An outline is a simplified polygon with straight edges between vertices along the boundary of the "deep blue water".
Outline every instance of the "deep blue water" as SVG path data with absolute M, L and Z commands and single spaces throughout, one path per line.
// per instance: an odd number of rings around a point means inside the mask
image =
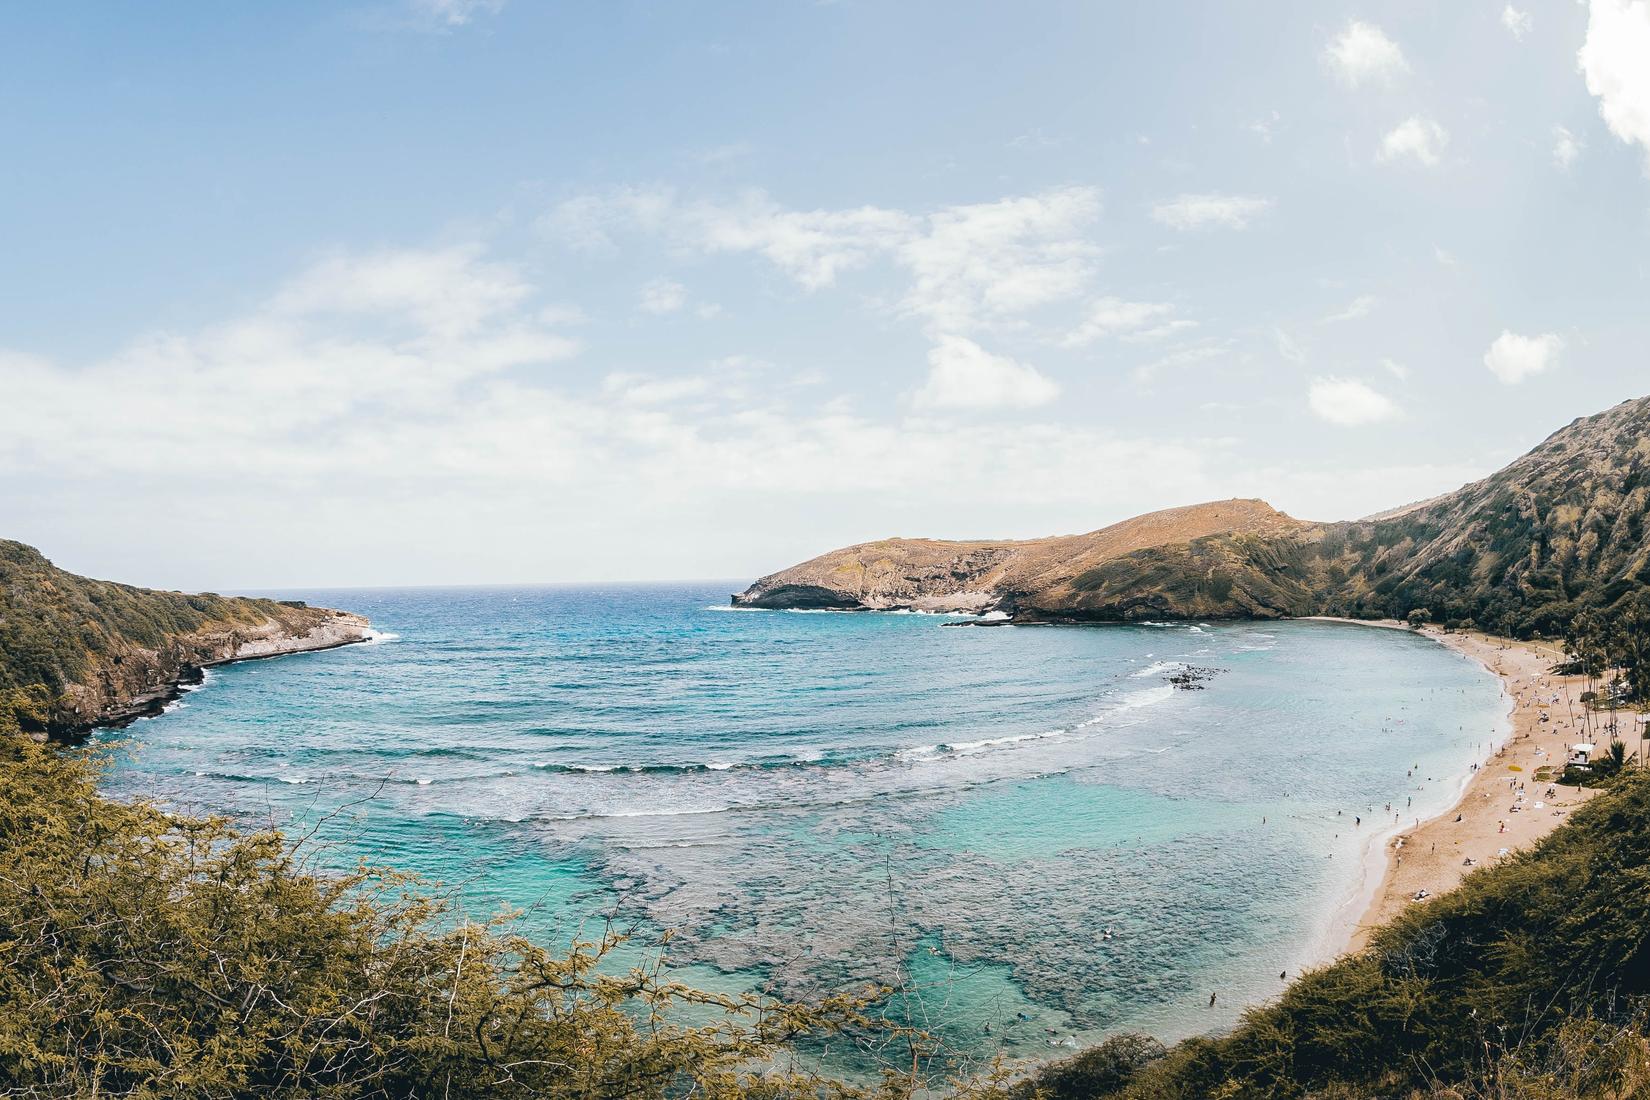
M 1501 726 L 1506 709 L 1496 680 L 1469 660 L 1408 633 L 1315 622 L 1068 628 L 957 628 L 940 616 L 726 611 L 732 584 L 652 586 L 425 589 L 270 593 L 366 613 L 387 636 L 375 644 L 220 668 L 167 714 L 104 737 L 123 744 L 112 788 L 283 826 L 357 803 L 322 827 L 331 859 L 385 861 L 455 886 L 472 914 L 519 906 L 526 929 L 545 941 L 592 934 L 612 915 L 647 944 L 672 928 L 671 957 L 699 984 L 805 995 L 904 973 L 922 1001 L 915 1013 L 967 1050 L 1027 1055 L 1125 1028 L 1173 1037 L 1227 1025 L 1240 1007 L 1277 993 L 1279 973 L 1338 950 L 1355 909 L 1369 839 L 1382 825 L 1443 810 Z M 1217 671 L 1197 690 L 1176 690 L 1166 676 L 1187 665 Z

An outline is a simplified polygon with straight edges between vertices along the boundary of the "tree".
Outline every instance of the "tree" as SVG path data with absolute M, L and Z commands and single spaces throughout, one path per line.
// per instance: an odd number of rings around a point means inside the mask
M 1608 744 L 1606 759 L 1606 767 L 1608 774 L 1617 774 L 1626 766 L 1626 746 L 1622 740 L 1615 738 Z
M 1417 608 L 1410 611 L 1407 617 L 1407 622 L 1410 628 L 1419 630 L 1432 620 L 1431 612 L 1424 608 Z

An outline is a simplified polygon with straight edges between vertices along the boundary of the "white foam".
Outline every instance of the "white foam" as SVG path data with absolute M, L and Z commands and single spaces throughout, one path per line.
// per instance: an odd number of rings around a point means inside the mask
M 382 644 L 397 640 L 401 637 L 398 633 L 369 629 L 364 632 L 363 639 L 364 644 Z
M 1063 727 L 1053 730 L 991 738 L 968 742 L 949 743 L 940 747 L 954 753 L 968 753 L 999 746 L 1044 739 L 1061 735 L 1067 732 Z
M 544 819 L 554 821 L 579 821 L 608 818 L 644 818 L 711 815 L 723 813 L 733 809 L 731 805 L 722 806 L 657 810 L 612 810 L 596 812 L 553 815 Z
M 1120 697 L 1113 712 L 1126 711 L 1154 705 L 1172 698 L 1174 691 L 1173 685 L 1162 685 L 1160 686 L 1128 693 Z
M 1154 663 L 1132 674 L 1132 678 L 1147 678 L 1186 670 L 1187 666 L 1183 662 L 1172 660 L 1162 660 Z

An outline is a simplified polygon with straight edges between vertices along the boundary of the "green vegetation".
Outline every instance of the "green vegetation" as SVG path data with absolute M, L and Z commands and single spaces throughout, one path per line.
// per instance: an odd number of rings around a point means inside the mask
M 1498 473 L 1452 493 L 1385 516 L 1351 522 L 1299 525 L 1278 533 L 1215 534 L 1185 543 L 1155 546 L 1114 558 L 1074 576 L 1068 587 L 1016 597 L 1017 611 L 1025 618 L 1127 620 L 1148 617 L 1291 616 L 1319 614 L 1429 622 L 1521 638 L 1563 638 L 1580 615 L 1605 614 L 1613 621 L 1650 617 L 1650 521 L 1650 397 L 1574 422 Z
M 459 923 L 402 877 L 369 869 L 328 877 L 310 870 L 303 849 L 270 832 L 238 834 L 221 820 L 184 817 L 100 797 L 88 758 L 12 737 L 0 741 L 0 1092 L 7 1096 L 76 1097 L 500 1098 L 891 1098 L 913 1096 L 931 1070 L 920 1036 L 874 1022 L 860 1000 L 845 996 L 807 1007 L 701 993 L 670 983 L 658 967 L 613 976 L 599 965 L 612 939 L 557 956 L 508 933 L 506 926 Z M 793 1044 L 831 1036 L 900 1049 L 900 1070 L 865 1088 L 830 1083 L 793 1067 Z M 1001 1096 L 989 1083 L 963 1088 L 969 1097 Z
M 1445 626 L 1471 626 L 1503 636 L 1562 638 L 1578 614 L 1594 609 L 1619 618 L 1650 581 L 1650 399 L 1638 399 L 1575 422 L 1491 477 L 1388 518 L 1337 525 L 1319 542 L 1309 583 L 1330 613 L 1401 618 L 1420 608 Z
M 76 712 L 68 695 L 78 686 L 101 704 L 122 692 L 150 688 L 198 656 L 190 651 L 188 636 L 204 631 L 224 631 L 257 626 L 271 619 L 294 623 L 318 618 L 318 613 L 261 600 L 157 591 L 84 578 L 57 568 L 31 546 L 0 539 L 0 732 L 61 732 L 82 724 L 88 715 Z
M 1605 752 L 1586 764 L 1569 765 L 1563 770 L 1563 783 L 1594 785 L 1609 781 L 1640 756 L 1645 729 L 1640 713 L 1650 699 L 1645 692 L 1650 683 L 1650 593 L 1639 591 L 1622 598 L 1611 612 L 1588 611 L 1577 616 L 1567 632 L 1565 674 L 1583 676 L 1586 686 L 1579 696 L 1582 723 L 1588 739 L 1606 744 Z

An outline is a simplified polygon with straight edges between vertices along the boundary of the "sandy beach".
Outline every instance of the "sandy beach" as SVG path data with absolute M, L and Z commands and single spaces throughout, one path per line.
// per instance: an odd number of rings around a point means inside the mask
M 1351 949 L 1365 947 L 1371 932 L 1423 896 L 1436 896 L 1455 887 L 1473 868 L 1491 865 L 1503 853 L 1530 846 L 1562 823 L 1571 811 L 1595 793 L 1536 779 L 1539 769 L 1550 768 L 1552 776 L 1561 772 L 1571 744 L 1590 741 L 1604 748 L 1609 737 L 1598 728 L 1603 716 L 1588 716 L 1579 701 L 1585 686 L 1582 678 L 1551 675 L 1549 671 L 1564 655 L 1555 643 L 1511 641 L 1475 633 L 1457 633 L 1428 628 L 1428 636 L 1476 660 L 1502 678 L 1510 706 L 1510 730 L 1504 743 L 1486 755 L 1469 777 L 1460 800 L 1448 811 L 1390 837 L 1384 845 L 1384 871 L 1352 933 Z M 1630 752 L 1639 749 L 1635 715 L 1622 725 Z M 1395 629 L 1409 629 L 1401 623 L 1387 621 L 1364 624 Z

